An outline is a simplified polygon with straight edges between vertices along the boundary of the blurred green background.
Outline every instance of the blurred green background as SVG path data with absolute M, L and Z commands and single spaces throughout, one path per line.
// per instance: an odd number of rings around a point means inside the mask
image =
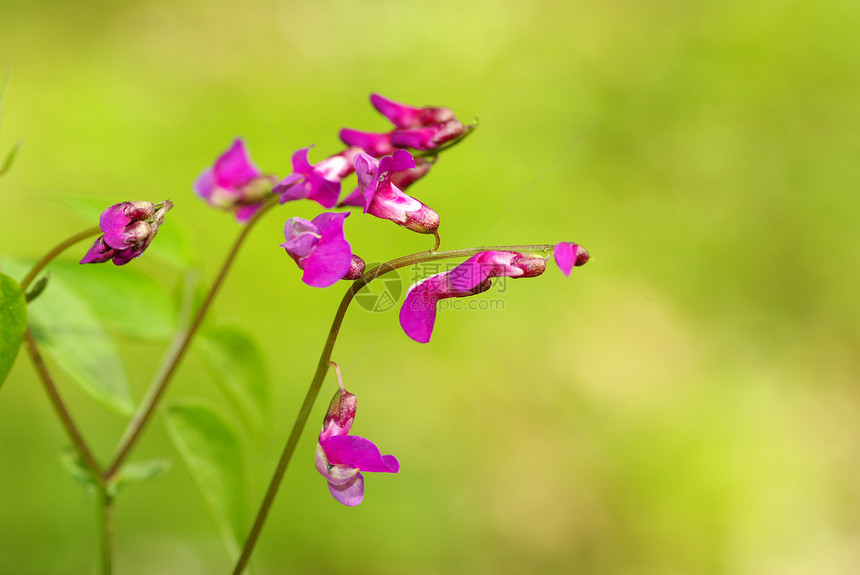
M 0 6 L 0 65 L 14 68 L 4 104 L 0 154 L 25 138 L 14 170 L 0 181 L 0 253 L 33 259 L 70 234 L 94 224 L 66 208 L 63 198 L 174 200 L 167 225 L 188 230 L 208 284 L 239 228 L 228 215 L 211 209 L 191 194 L 191 181 L 238 135 L 244 136 L 259 167 L 286 176 L 291 150 L 313 144 L 312 162 L 338 151 L 339 128 L 387 129 L 366 99 L 372 90 L 406 103 L 450 106 L 461 119 L 481 118 L 478 131 L 444 158 L 412 191 L 441 214 L 443 248 L 569 240 L 585 245 L 597 259 L 566 279 L 554 268 L 536 280 L 508 282 L 503 311 L 452 311 L 441 314 L 432 343 L 417 345 L 399 331 L 396 314 L 350 310 L 334 355 L 361 404 L 354 430 L 400 458 L 400 474 L 368 477 L 365 503 L 352 510 L 336 504 L 312 465 L 316 433 L 333 380 L 314 411 L 256 554 L 257 573 L 328 573 L 843 574 L 860 572 L 860 302 L 860 199 L 860 4 L 854 1 L 458 2 L 86 1 L 3 0 Z M 0 394 L 0 573 L 90 573 L 96 571 L 96 515 L 91 503 L 58 463 L 66 439 L 23 353 Z M 244 326 L 258 337 L 273 383 L 272 417 L 262 438 L 248 439 L 251 517 L 310 378 L 343 286 L 318 291 L 302 284 L 294 264 L 279 247 L 285 218 L 316 214 L 316 206 L 304 202 L 278 207 L 254 231 L 215 306 L 213 324 Z M 175 463 L 165 478 L 124 491 L 117 509 L 119 573 L 228 573 L 230 559 L 184 465 L 156 422 L 134 457 L 170 457 Z M 346 224 L 352 247 L 369 262 L 429 248 L 429 239 L 357 213 Z M 101 459 L 108 458 L 126 421 L 106 413 L 61 377 L 61 387 Z M 197 357 L 188 358 L 168 398 L 205 397 L 227 406 Z M 134 395 L 140 399 L 164 347 L 123 339 Z M 130 263 L 174 292 L 179 276 L 152 257 Z

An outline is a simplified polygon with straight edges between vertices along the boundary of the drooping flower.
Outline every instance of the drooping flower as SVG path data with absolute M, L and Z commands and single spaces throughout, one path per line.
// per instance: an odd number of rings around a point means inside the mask
M 544 272 L 546 264 L 544 256 L 532 253 L 522 253 L 510 251 L 487 251 L 478 253 L 451 270 L 428 277 L 411 286 L 407 293 L 399 315 L 401 326 L 409 337 L 418 342 L 425 343 L 430 340 L 435 322 L 437 310 L 436 305 L 439 300 L 455 297 L 464 297 L 480 293 L 490 289 L 492 277 L 502 277 L 521 278 L 538 276 Z
M 440 107 L 427 107 L 417 108 L 390 100 L 377 93 L 373 93 L 370 97 L 371 104 L 399 129 L 409 129 L 420 128 L 456 119 L 453 111 L 448 108 Z
M 315 467 L 327 479 L 330 492 L 337 501 L 347 506 L 356 506 L 362 502 L 364 495 L 364 478 L 361 472 L 377 472 L 398 473 L 400 464 L 393 455 L 382 455 L 376 445 L 362 437 L 348 435 L 355 417 L 357 404 L 355 395 L 344 389 L 338 369 L 338 378 L 339 388 L 335 393 L 325 417 L 322 429 L 319 436 L 315 456 Z
M 197 195 L 204 199 L 212 206 L 234 212 L 238 221 L 246 222 L 260 209 L 277 181 L 275 176 L 262 173 L 252 162 L 245 144 L 241 138 L 236 138 L 228 149 L 217 158 L 213 166 L 204 170 L 194 182 L 194 189 Z
M 391 181 L 392 185 L 403 191 L 428 173 L 436 160 L 432 160 L 420 157 L 414 159 L 415 165 L 413 168 L 409 168 L 391 173 Z M 349 206 L 364 207 L 365 204 L 364 195 L 360 187 L 356 187 L 345 199 L 340 202 L 339 206 Z
M 569 276 L 574 267 L 582 266 L 589 261 L 590 257 L 589 253 L 581 246 L 577 244 L 569 242 L 562 242 L 554 245 L 554 260 L 565 276 Z
M 351 247 L 344 235 L 344 221 L 350 212 L 336 213 L 325 212 L 317 216 L 311 221 L 296 217 L 289 219 L 285 226 L 285 234 L 286 242 L 280 244 L 294 260 L 303 272 L 302 280 L 307 284 L 314 287 L 327 287 L 342 279 L 358 279 L 364 273 L 364 263 L 362 259 L 352 254 Z
M 354 169 L 354 157 L 360 150 L 354 146 L 349 148 L 316 164 L 311 165 L 308 160 L 308 152 L 311 148 L 304 148 L 295 152 L 292 157 L 293 172 L 276 185 L 273 191 L 280 195 L 280 203 L 301 199 L 309 199 L 315 201 L 327 209 L 336 206 L 340 194 L 341 180 L 352 173 Z
M 394 154 L 377 160 L 367 154 L 359 153 L 355 159 L 355 168 L 359 186 L 364 196 L 364 212 L 383 219 L 388 219 L 399 225 L 416 232 L 437 235 L 439 224 L 439 215 L 420 201 L 406 194 L 392 183 L 392 173 L 415 168 L 415 161 L 406 150 L 396 150 Z
M 164 219 L 165 214 L 173 207 L 172 201 L 166 200 L 158 204 L 145 201 L 127 201 L 110 206 L 101 214 L 99 224 L 104 235 L 99 236 L 80 262 L 81 264 L 106 262 L 111 259 L 115 265 L 123 265 L 140 256 L 151 243 Z

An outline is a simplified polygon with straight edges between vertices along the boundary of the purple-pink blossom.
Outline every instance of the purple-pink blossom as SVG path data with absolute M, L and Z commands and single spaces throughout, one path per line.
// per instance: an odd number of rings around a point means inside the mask
M 406 194 L 392 183 L 392 175 L 396 172 L 416 168 L 413 157 L 406 150 L 397 150 L 391 155 L 378 160 L 364 153 L 359 153 L 355 159 L 355 169 L 359 186 L 364 196 L 364 212 L 383 219 L 387 219 L 410 230 L 426 234 L 436 234 L 439 226 L 439 217 L 437 213 L 418 200 Z
M 347 506 L 356 506 L 362 502 L 364 495 L 364 478 L 361 472 L 376 472 L 397 473 L 399 469 L 399 461 L 392 455 L 383 455 L 375 444 L 365 438 L 349 435 L 356 413 L 356 400 L 355 395 L 345 390 L 339 380 L 340 389 L 335 393 L 325 417 L 322 429 L 319 436 L 315 457 L 315 467 L 327 479 L 330 492 L 337 501 Z
M 388 99 L 377 93 L 373 93 L 370 97 L 371 104 L 394 125 L 399 129 L 407 129 L 422 128 L 434 124 L 455 120 L 455 116 L 452 110 L 442 107 L 413 107 Z
M 325 212 L 317 216 L 311 221 L 296 217 L 287 220 L 284 230 L 286 241 L 281 244 L 303 272 L 302 280 L 307 284 L 314 287 L 327 287 L 342 279 L 358 279 L 364 273 L 364 261 L 352 254 L 351 247 L 344 235 L 344 221 L 350 212 L 335 213 Z
M 492 277 L 508 277 L 515 278 L 534 277 L 543 273 L 546 265 L 546 258 L 540 254 L 506 251 L 488 251 L 478 253 L 451 270 L 425 278 L 412 286 L 408 291 L 400 311 L 399 317 L 401 326 L 409 337 L 423 344 L 430 340 L 435 323 L 437 311 L 436 304 L 441 300 L 454 297 L 464 297 L 480 293 L 490 289 Z
M 589 253 L 581 246 L 575 243 L 567 242 L 562 242 L 554 245 L 554 258 L 558 266 L 565 276 L 569 276 L 574 267 L 582 266 L 589 261 L 590 257 Z
M 140 256 L 151 243 L 164 219 L 165 214 L 174 206 L 168 199 L 158 204 L 145 201 L 127 201 L 110 206 L 101 214 L 99 224 L 104 235 L 99 236 L 80 262 L 81 264 L 92 263 L 101 263 L 112 260 L 115 265 L 123 265 Z
M 405 190 L 428 173 L 435 162 L 436 161 L 420 157 L 414 159 L 414 167 L 401 170 L 391 173 L 391 184 L 402 191 Z M 360 187 L 356 187 L 353 191 L 340 202 L 339 206 L 346 206 L 365 207 L 364 195 Z
M 233 212 L 239 222 L 246 222 L 261 208 L 277 179 L 274 175 L 263 174 L 251 161 L 246 145 L 241 138 L 236 138 L 228 149 L 217 158 L 213 166 L 205 169 L 194 182 L 194 189 L 197 195 L 213 206 Z
M 352 173 L 354 169 L 354 157 L 360 150 L 353 146 L 312 166 L 307 159 L 310 148 L 304 148 L 295 152 L 292 157 L 292 164 L 293 172 L 276 185 L 273 191 L 280 195 L 280 203 L 301 199 L 309 199 L 315 201 L 326 208 L 332 208 L 337 204 L 341 188 L 341 180 Z

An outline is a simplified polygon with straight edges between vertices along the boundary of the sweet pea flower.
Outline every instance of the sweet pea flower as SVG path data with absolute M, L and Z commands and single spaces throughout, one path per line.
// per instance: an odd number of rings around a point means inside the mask
M 376 158 L 391 154 L 397 149 L 392 143 L 392 132 L 384 133 L 377 133 L 361 131 L 349 128 L 345 128 L 340 131 L 339 136 L 342 142 L 348 146 L 360 148 L 366 153 Z
M 377 472 L 398 473 L 400 464 L 393 455 L 382 455 L 377 446 L 365 438 L 349 435 L 356 413 L 356 396 L 344 389 L 337 366 L 333 364 L 337 370 L 339 387 L 330 404 L 318 440 L 315 456 L 315 467 L 327 479 L 330 492 L 337 501 L 346 506 L 356 506 L 362 502 L 364 495 L 364 478 L 361 472 Z
M 363 153 L 356 154 L 355 167 L 359 186 L 364 196 L 364 212 L 383 219 L 388 219 L 401 226 L 419 233 L 438 235 L 439 217 L 437 213 L 418 200 L 406 194 L 392 183 L 392 173 L 417 167 L 410 153 L 404 150 L 396 150 L 392 156 L 385 156 L 379 160 Z
M 386 98 L 377 93 L 373 93 L 370 97 L 371 104 L 400 130 L 421 128 L 431 125 L 445 122 L 456 119 L 452 110 L 442 107 L 428 107 L 418 108 L 405 105 Z
M 302 279 L 306 284 L 315 287 L 327 287 L 342 279 L 358 279 L 364 273 L 364 261 L 352 254 L 350 243 L 346 241 L 343 228 L 345 219 L 349 216 L 349 212 L 337 213 L 326 212 L 317 216 L 311 221 L 296 217 L 289 219 L 285 226 L 285 237 L 287 241 L 281 245 L 304 272 Z
M 478 253 L 451 270 L 425 278 L 409 288 L 399 315 L 401 326 L 409 337 L 420 343 L 427 343 L 431 337 L 436 317 L 436 305 L 439 300 L 455 297 L 464 297 L 480 293 L 490 289 L 492 277 L 502 277 L 521 278 L 538 276 L 545 271 L 546 261 L 543 255 L 508 251 L 487 251 Z
M 264 174 L 252 163 L 244 141 L 237 137 L 228 150 L 218 157 L 213 166 L 204 170 L 193 183 L 196 194 L 213 206 L 234 212 L 238 221 L 247 222 L 262 206 L 277 179 L 273 176 Z
M 582 266 L 589 261 L 590 257 L 589 253 L 579 245 L 571 242 L 562 242 L 554 245 L 554 260 L 565 276 L 569 276 L 574 267 Z
M 403 191 L 428 173 L 436 160 L 431 160 L 419 157 L 414 159 L 415 165 L 413 168 L 409 168 L 398 171 L 391 174 L 391 181 L 392 185 Z M 345 199 L 340 202 L 339 207 L 347 206 L 364 207 L 365 204 L 364 195 L 360 187 L 356 187 Z
M 407 130 L 396 130 L 391 133 L 391 143 L 398 148 L 411 148 L 424 151 L 437 149 L 446 143 L 450 144 L 462 138 L 475 127 L 467 126 L 456 120 L 451 120 L 446 122 L 432 125 L 427 127 Z
M 295 152 L 292 157 L 293 172 L 276 185 L 273 191 L 280 195 L 280 203 L 300 199 L 309 199 L 315 201 L 326 208 L 333 208 L 337 203 L 341 188 L 340 184 L 341 180 L 353 172 L 354 158 L 359 149 L 351 146 L 342 152 L 313 165 L 308 162 L 308 152 L 311 148 L 304 148 Z
M 127 201 L 110 206 L 101 214 L 99 224 L 103 234 L 97 238 L 80 263 L 102 263 L 112 259 L 114 265 L 123 265 L 140 256 L 151 243 L 164 219 L 165 214 L 173 207 L 172 201 L 166 200 L 158 204 L 146 201 Z

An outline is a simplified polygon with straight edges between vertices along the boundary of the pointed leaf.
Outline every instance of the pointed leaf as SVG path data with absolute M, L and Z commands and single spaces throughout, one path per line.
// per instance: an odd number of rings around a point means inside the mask
M 269 385 L 265 359 L 253 339 L 243 331 L 234 327 L 221 327 L 208 330 L 200 335 L 195 343 L 195 348 L 201 355 L 210 369 L 214 377 L 232 403 L 238 406 L 242 415 L 252 427 L 259 431 L 265 430 Z
M 25 334 L 28 318 L 27 306 L 24 295 L 18 283 L 12 278 L 0 272 L 0 385 L 2 385 L 13 365 Z
M 50 279 L 50 271 L 37 279 L 32 285 L 29 290 L 25 295 L 26 302 L 29 303 L 41 295 L 47 286 Z
M 200 403 L 185 402 L 163 407 L 160 411 L 164 416 L 169 436 L 188 468 L 215 520 L 230 553 L 237 555 L 241 539 L 245 534 L 244 508 L 245 500 L 245 480 L 244 461 L 240 442 L 233 426 L 216 409 Z
M 130 337 L 155 341 L 164 341 L 170 339 L 176 329 L 177 321 L 174 306 L 167 291 L 149 277 L 127 266 L 99 265 L 85 266 L 64 262 L 52 264 L 55 275 L 74 290 L 78 296 L 87 301 L 94 313 L 107 327 Z
M 16 156 L 23 143 L 23 140 L 19 140 L 11 150 L 10 150 L 5 159 L 0 167 L 0 176 L 1 176 L 10 170 Z
M 89 469 L 76 451 L 72 447 L 65 448 L 60 456 L 61 463 L 75 481 L 82 485 L 87 495 L 93 495 L 98 489 L 97 483 Z
M 41 296 L 29 309 L 31 330 L 44 351 L 81 389 L 106 408 L 124 415 L 129 415 L 134 411 L 127 379 L 118 350 L 86 302 L 55 275 L 51 281 L 51 289 Z M 2 259 L 3 268 L 20 277 L 26 273 L 29 266 Z
M 162 475 L 168 471 L 171 465 L 169 460 L 163 459 L 136 463 L 126 464 L 121 469 L 118 474 L 113 477 L 108 487 L 110 494 L 115 495 L 126 486 L 150 481 Z

